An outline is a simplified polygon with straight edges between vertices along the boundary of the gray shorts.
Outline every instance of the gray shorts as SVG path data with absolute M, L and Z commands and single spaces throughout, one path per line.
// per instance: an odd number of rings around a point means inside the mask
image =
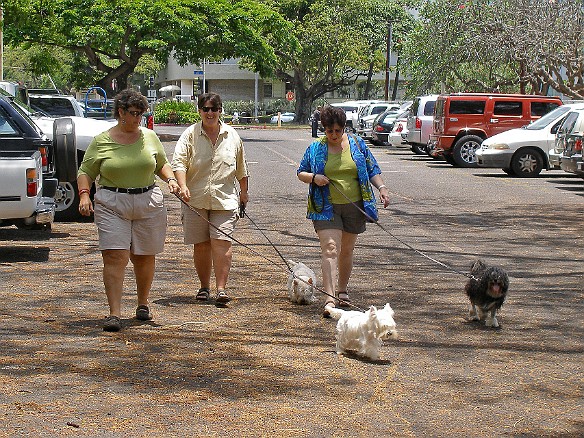
M 183 224 L 184 236 L 184 244 L 196 244 L 208 241 L 211 239 L 226 240 L 232 240 L 227 236 L 231 236 L 234 231 L 238 218 L 237 212 L 229 210 L 217 210 L 195 209 L 199 214 L 196 213 L 182 203 L 182 209 L 181 220 Z M 222 230 L 218 232 L 217 228 Z
M 137 255 L 153 255 L 163 251 L 166 234 L 167 214 L 164 204 L 163 194 L 159 186 L 141 194 L 119 193 L 100 188 L 95 195 L 94 215 L 99 237 L 99 250 L 119 249 L 128 250 Z
M 349 202 L 348 204 L 333 204 L 333 220 L 313 220 L 313 224 L 315 231 L 327 229 L 337 229 L 354 234 L 362 234 L 366 229 L 366 224 L 365 215 Z M 363 209 L 363 201 L 354 202 L 359 208 Z

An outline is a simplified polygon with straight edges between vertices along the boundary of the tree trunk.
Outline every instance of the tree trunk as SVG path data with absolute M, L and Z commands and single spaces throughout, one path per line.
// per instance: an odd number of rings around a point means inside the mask
M 365 100 L 369 99 L 370 94 L 371 90 L 371 86 L 373 71 L 374 63 L 372 62 L 374 61 L 370 62 L 365 86 L 363 96 L 362 98 Z
M 396 67 L 394 81 L 393 87 L 392 89 L 391 100 L 394 101 L 397 99 L 398 86 L 399 80 L 399 59 L 397 63 L 396 62 Z

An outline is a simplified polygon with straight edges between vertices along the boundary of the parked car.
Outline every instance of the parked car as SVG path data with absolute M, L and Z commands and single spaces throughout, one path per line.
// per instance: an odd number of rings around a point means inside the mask
M 432 133 L 427 147 L 432 151 L 432 157 L 443 156 L 448 163 L 462 167 L 478 167 L 475 153 L 484 140 L 496 134 L 529 124 L 562 104 L 560 97 L 553 97 L 533 95 L 472 93 L 441 94 L 436 101 Z
M 380 102 L 378 100 L 354 100 L 338 103 L 334 103 L 330 106 L 340 107 L 345 111 L 347 120 L 346 121 L 346 128 L 355 133 L 358 126 L 358 122 L 359 112 L 366 106 L 372 103 Z M 319 128 L 323 127 L 320 123 Z
M 388 143 L 392 146 L 397 147 L 407 145 L 407 135 L 408 131 L 407 126 L 407 118 L 409 114 L 409 111 L 407 111 L 398 115 L 394 123 L 393 128 L 389 135 L 388 139 Z
M 411 146 L 411 150 L 418 155 L 426 154 L 426 147 L 432 131 L 432 124 L 433 120 L 435 103 L 438 95 L 417 96 L 413 101 L 407 121 L 407 143 Z
M 84 117 L 84 109 L 73 96 L 54 94 L 34 94 L 29 92 L 29 105 L 33 110 L 42 112 L 50 117 L 64 117 L 71 116 Z
M 373 123 L 371 138 L 371 143 L 378 146 L 391 144 L 394 145 L 389 138 L 394 130 L 394 126 L 398 119 L 407 123 L 407 119 L 408 111 L 402 111 L 399 109 L 390 108 L 378 116 Z M 402 128 L 399 132 L 400 144 L 402 143 L 401 131 L 403 130 L 403 123 Z
M 584 134 L 584 108 L 575 108 L 569 112 L 558 130 L 556 148 L 562 152 L 560 159 L 560 163 L 561 169 L 567 172 L 572 173 L 584 178 L 584 163 L 582 153 Z
M 279 117 L 278 114 L 273 115 L 270 120 L 270 123 L 275 124 L 277 124 L 279 119 L 281 123 L 288 123 L 294 121 L 295 117 L 295 113 L 289 112 L 283 112 L 285 113 L 281 113 Z
M 77 154 L 76 167 L 80 164 L 86 150 L 94 136 L 104 131 L 109 129 L 117 123 L 115 119 L 99 120 L 89 118 L 72 116 L 65 118 L 59 118 L 49 117 L 40 112 L 36 111 L 31 108 L 18 97 L 13 100 L 23 113 L 30 117 L 34 123 L 51 141 L 55 141 L 54 132 L 55 121 L 63 119 L 68 121 L 71 126 L 72 136 L 67 137 L 75 141 L 68 143 L 74 145 Z M 77 186 L 76 179 L 70 180 L 59 179 L 55 197 L 56 207 L 55 216 L 55 220 L 59 221 L 70 220 L 78 220 L 83 218 L 78 211 L 79 196 L 77 190 Z M 0 95 L 12 96 L 3 90 L 0 90 Z
M 396 111 L 400 108 L 400 103 L 380 102 L 382 103 L 372 103 L 363 108 L 360 113 L 357 130 L 356 131 L 358 135 L 365 139 L 371 139 L 373 124 L 378 115 L 389 109 Z
M 578 104 L 567 104 L 560 106 L 546 114 L 534 122 L 521 128 L 512 129 L 483 140 L 481 147 L 475 151 L 477 163 L 480 167 L 499 168 L 508 174 L 520 177 L 534 177 L 540 174 L 541 170 L 559 169 L 559 159 L 553 162 L 550 156 L 553 152 L 558 128 L 571 109 L 580 107 L 584 110 L 584 103 Z
M 70 118 L 53 119 L 51 127 L 51 139 L 41 130 L 17 102 L 15 97 L 0 92 L 0 226 L 15 225 L 19 228 L 50 230 L 55 214 L 55 197 L 58 181 L 75 181 L 77 168 L 74 124 Z

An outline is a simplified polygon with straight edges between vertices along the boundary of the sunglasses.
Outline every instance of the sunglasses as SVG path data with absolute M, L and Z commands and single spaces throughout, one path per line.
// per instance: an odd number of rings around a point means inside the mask
M 204 106 L 199 109 L 206 113 L 210 111 L 215 112 L 216 112 L 222 109 L 218 107 L 210 107 Z
M 125 111 L 135 117 L 137 117 L 142 116 L 143 112 L 141 111 L 129 111 L 127 110 Z

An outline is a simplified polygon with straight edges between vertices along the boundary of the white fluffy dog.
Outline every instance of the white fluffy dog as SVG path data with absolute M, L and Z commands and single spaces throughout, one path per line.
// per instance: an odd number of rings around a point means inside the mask
M 331 316 L 338 320 L 336 328 L 336 349 L 338 355 L 344 352 L 354 352 L 361 356 L 374 360 L 378 360 L 380 348 L 384 339 L 390 338 L 397 339 L 396 325 L 393 316 L 395 311 L 387 304 L 380 311 L 376 307 L 372 306 L 366 312 L 354 311 L 348 311 L 337 308 L 331 306 L 327 306 Z
M 314 295 L 314 288 L 313 286 L 316 282 L 316 277 L 314 272 L 304 264 L 300 262 L 295 262 L 291 260 L 287 260 L 292 271 L 289 276 L 288 283 L 288 292 L 291 302 L 298 304 L 312 304 L 316 299 Z

